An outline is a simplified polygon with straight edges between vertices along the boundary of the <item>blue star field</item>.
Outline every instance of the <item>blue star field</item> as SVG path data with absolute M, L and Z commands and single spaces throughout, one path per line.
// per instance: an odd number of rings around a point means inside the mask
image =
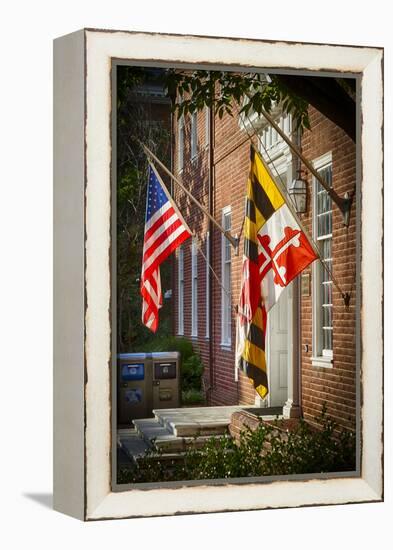
M 148 189 L 147 198 L 146 217 L 146 221 L 149 221 L 152 216 L 168 201 L 168 199 L 158 179 L 150 165 L 149 168 Z

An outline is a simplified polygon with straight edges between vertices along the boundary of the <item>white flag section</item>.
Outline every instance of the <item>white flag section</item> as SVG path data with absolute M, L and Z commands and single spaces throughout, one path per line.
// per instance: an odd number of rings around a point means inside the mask
M 278 300 L 285 287 L 315 258 L 315 254 L 308 240 L 287 205 L 283 204 L 279 209 L 275 211 L 263 226 L 258 233 L 261 286 L 262 297 L 266 312 L 270 310 Z

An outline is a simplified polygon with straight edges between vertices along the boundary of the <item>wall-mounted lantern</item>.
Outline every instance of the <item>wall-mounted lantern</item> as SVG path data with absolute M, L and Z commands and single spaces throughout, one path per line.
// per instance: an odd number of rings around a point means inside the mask
M 301 176 L 302 170 L 297 170 L 297 177 L 293 181 L 288 191 L 297 213 L 305 213 L 307 209 L 307 183 Z

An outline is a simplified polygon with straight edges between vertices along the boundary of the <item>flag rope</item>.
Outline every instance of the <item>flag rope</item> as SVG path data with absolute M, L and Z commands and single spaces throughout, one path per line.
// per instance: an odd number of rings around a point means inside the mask
M 200 239 L 195 235 L 193 233 L 193 235 L 198 241 L 197 247 L 204 259 L 207 265 L 211 271 L 215 278 L 218 284 L 221 288 L 226 294 L 229 298 L 232 298 L 232 293 L 229 291 L 224 287 L 214 269 L 208 260 L 206 256 L 202 250 L 202 243 Z M 231 304 L 231 308 L 236 312 L 237 311 L 236 306 Z

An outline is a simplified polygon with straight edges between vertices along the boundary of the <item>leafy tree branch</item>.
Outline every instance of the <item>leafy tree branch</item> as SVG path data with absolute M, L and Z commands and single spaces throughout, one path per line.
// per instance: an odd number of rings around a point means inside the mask
M 274 105 L 280 104 L 284 112 L 292 115 L 296 125 L 302 128 L 310 129 L 310 122 L 308 113 L 309 104 L 314 107 L 346 132 L 354 142 L 356 135 L 356 83 L 354 79 L 313 76 L 278 75 L 266 75 L 254 72 L 246 73 L 202 70 L 190 71 L 168 70 L 165 77 L 167 89 L 178 117 L 200 110 L 205 106 L 213 108 L 216 115 L 220 118 L 226 113 L 232 116 L 234 107 L 246 116 L 252 112 L 261 115 L 262 109 L 270 113 Z

